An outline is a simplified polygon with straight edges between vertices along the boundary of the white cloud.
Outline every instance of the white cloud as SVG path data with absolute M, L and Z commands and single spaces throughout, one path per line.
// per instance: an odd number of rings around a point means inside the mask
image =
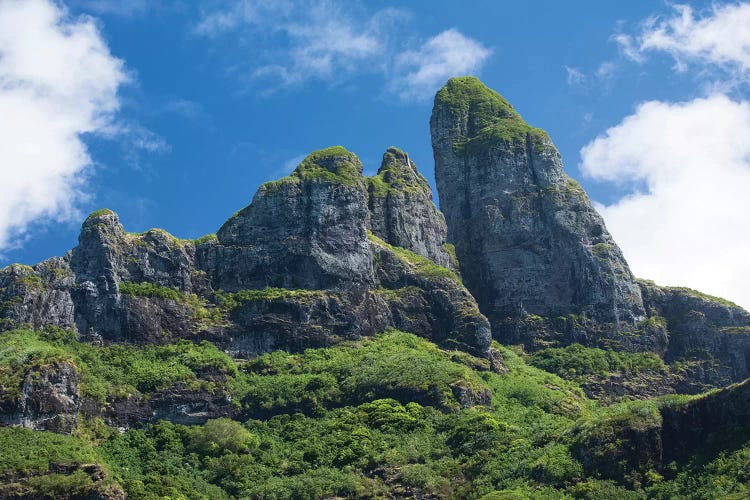
M 276 2 L 266 2 L 259 0 L 242 0 L 225 9 L 206 12 L 193 30 L 194 35 L 214 38 L 229 34 L 237 34 L 237 40 L 250 46 L 249 73 L 256 80 L 263 79 L 280 86 L 298 85 L 311 79 L 339 83 L 354 75 L 380 74 L 389 80 L 388 89 L 405 99 L 429 97 L 448 77 L 478 72 L 491 52 L 480 43 L 452 29 L 441 32 L 417 47 L 409 47 L 412 43 L 410 31 L 402 28 L 410 14 L 402 9 L 387 8 L 365 16 L 349 3 L 324 0 L 288 0 Z
M 618 43 L 627 57 L 640 62 L 648 51 L 664 52 L 672 56 L 679 71 L 685 71 L 691 62 L 715 65 L 734 73 L 738 73 L 747 77 L 750 70 L 750 3 L 741 3 L 715 4 L 703 15 L 697 14 L 690 5 L 673 5 L 674 12 L 671 17 L 651 17 L 643 23 L 641 33 L 635 36 L 624 34 L 615 35 L 613 39 Z
M 244 25 L 262 26 L 275 18 L 277 23 L 281 24 L 280 21 L 285 21 L 294 12 L 292 2 L 285 0 L 279 0 L 271 2 L 259 0 L 240 0 L 233 3 L 229 8 L 206 12 L 202 16 L 200 22 L 195 25 L 193 29 L 194 34 L 202 36 L 215 37 L 236 29 Z
M 0 248 L 7 248 L 32 222 L 43 220 L 63 220 L 75 214 L 77 204 L 84 198 L 82 188 L 91 160 L 80 135 L 106 132 L 112 125 L 112 117 L 120 105 L 117 93 L 119 86 L 128 81 L 123 62 L 111 55 L 93 20 L 88 17 L 70 18 L 62 6 L 50 0 L 2 0 L 0 4 L 0 174 Z
M 687 286 L 728 298 L 750 309 L 750 273 L 748 217 L 750 211 L 750 102 L 734 101 L 722 94 L 683 103 L 647 102 L 639 106 L 635 113 L 581 149 L 582 173 L 592 178 L 630 187 L 630 194 L 609 205 L 599 207 L 612 233 L 622 248 L 636 274 L 662 284 Z
M 327 1 L 267 2 L 256 0 L 243 0 L 226 9 L 207 13 L 193 29 L 194 34 L 213 38 L 238 30 L 254 38 L 251 75 L 255 78 L 266 78 L 285 85 L 295 85 L 310 79 L 331 80 L 340 78 L 362 68 L 377 69 L 385 51 L 387 37 L 382 30 L 404 15 L 398 9 L 384 9 L 363 20 L 357 20 L 342 8 L 341 4 Z M 272 39 L 276 45 L 267 44 Z
M 440 33 L 426 41 L 422 46 L 415 50 L 408 50 L 396 56 L 395 60 L 398 76 L 392 80 L 393 90 L 403 99 L 415 98 L 420 99 L 431 97 L 434 93 L 447 79 L 451 77 L 477 73 L 492 52 L 476 40 L 468 38 L 453 28 Z
M 564 66 L 566 72 L 567 78 L 566 78 L 568 85 L 578 85 L 582 84 L 586 81 L 586 77 L 583 72 L 578 69 L 574 67 Z

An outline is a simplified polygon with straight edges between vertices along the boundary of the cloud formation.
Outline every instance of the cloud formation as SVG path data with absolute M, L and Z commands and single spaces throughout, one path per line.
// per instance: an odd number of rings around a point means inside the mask
M 643 23 L 640 33 L 634 36 L 621 33 L 612 37 L 620 46 L 624 55 L 635 61 L 642 62 L 647 52 L 663 52 L 669 54 L 674 60 L 677 71 L 685 71 L 689 64 L 693 63 L 716 66 L 745 80 L 750 76 L 750 3 L 715 4 L 702 15 L 696 13 L 690 5 L 673 5 L 673 15 L 665 17 L 655 16 L 648 19 Z
M 206 12 L 192 30 L 195 35 L 213 39 L 230 34 L 240 39 L 249 38 L 250 62 L 249 73 L 253 79 L 267 81 L 276 86 L 294 86 L 310 80 L 338 82 L 359 74 L 380 74 L 388 80 L 387 89 L 405 99 L 427 100 L 448 77 L 478 73 L 492 51 L 454 29 L 448 29 L 424 41 L 407 38 L 409 31 L 402 28 L 412 16 L 402 9 L 386 8 L 369 15 L 356 15 L 349 4 L 324 0 L 284 0 L 269 3 L 258 0 L 242 0 L 227 8 Z
M 0 249 L 9 247 L 35 221 L 63 220 L 75 215 L 77 204 L 85 198 L 82 189 L 91 160 L 81 136 L 85 134 L 108 133 L 112 126 L 112 118 L 119 108 L 118 88 L 129 80 L 123 62 L 112 56 L 94 21 L 88 17 L 71 18 L 59 4 L 50 0 L 5 0 L 0 3 L 0 164 L 3 171 L 3 181 L 0 185 Z
M 750 131 L 750 103 L 730 99 L 722 94 L 682 103 L 646 102 L 618 125 L 609 129 L 581 150 L 581 171 L 590 178 L 617 183 L 630 188 L 630 194 L 609 205 L 598 207 L 636 274 L 661 284 L 688 286 L 712 294 L 726 297 L 750 309 L 750 260 L 746 257 L 750 244 L 750 234 L 747 230 L 750 207 Z
M 491 54 L 490 50 L 477 41 L 467 37 L 453 28 L 442 32 L 426 41 L 418 49 L 405 51 L 395 56 L 395 65 L 397 76 L 393 79 L 391 89 L 405 100 L 413 98 L 420 99 L 431 95 L 450 77 L 460 75 L 477 73 Z

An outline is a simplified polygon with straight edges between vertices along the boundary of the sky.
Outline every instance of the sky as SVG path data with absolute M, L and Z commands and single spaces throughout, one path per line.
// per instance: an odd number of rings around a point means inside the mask
M 157 226 L 185 239 L 215 232 L 231 214 L 248 204 L 260 183 L 287 175 L 309 151 L 340 144 L 361 157 L 366 174 L 374 175 L 388 146 L 404 148 L 434 186 L 429 120 L 434 93 L 450 76 L 475 75 L 510 101 L 530 124 L 546 129 L 562 154 L 567 173 L 583 184 L 638 277 L 652 279 L 662 285 L 686 286 L 727 298 L 750 309 L 750 233 L 747 222 L 750 203 L 750 3 L 711 1 L 674 2 L 603 0 L 472 1 L 438 0 L 413 1 L 251 0 L 189 2 L 178 0 L 0 0 L 0 267 L 16 261 L 30 265 L 75 247 L 82 221 L 90 211 L 105 207 L 117 212 L 126 230 L 138 232 Z

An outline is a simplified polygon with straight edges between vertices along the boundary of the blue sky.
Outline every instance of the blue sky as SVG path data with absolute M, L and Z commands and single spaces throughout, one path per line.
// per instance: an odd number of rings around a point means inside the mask
M 562 153 L 568 173 L 581 182 L 598 205 L 637 275 L 665 284 L 692 286 L 750 306 L 750 268 L 745 255 L 750 242 L 745 223 L 750 185 L 750 107 L 747 103 L 750 68 L 750 4 L 694 1 L 686 4 L 620 0 L 534 1 L 414 1 L 405 3 L 298 0 L 221 2 L 80 0 L 0 0 L 0 266 L 12 262 L 34 263 L 74 247 L 83 217 L 95 208 L 115 209 L 127 231 L 140 231 L 159 226 L 180 237 L 192 238 L 216 231 L 230 214 L 248 204 L 260 183 L 285 175 L 310 151 L 339 143 L 359 155 L 367 173 L 375 173 L 384 150 L 392 144 L 407 150 L 428 179 L 434 178 L 428 123 L 434 92 L 451 76 L 474 74 L 507 98 L 530 124 L 546 129 Z

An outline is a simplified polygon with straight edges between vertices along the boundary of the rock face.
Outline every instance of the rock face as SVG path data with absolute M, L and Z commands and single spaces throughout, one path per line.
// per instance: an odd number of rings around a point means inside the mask
M 28 325 L 34 328 L 53 326 L 76 330 L 81 339 L 98 342 L 168 343 L 177 339 L 210 340 L 238 356 L 250 356 L 279 349 L 298 351 L 379 333 L 394 326 L 485 357 L 489 355 L 490 329 L 474 300 L 448 266 L 451 261 L 445 247 L 446 224 L 432 202 L 430 188 L 403 151 L 389 148 L 378 176 L 365 180 L 359 158 L 339 146 L 311 153 L 289 177 L 261 185 L 251 204 L 231 217 L 215 235 L 193 241 L 178 239 L 157 228 L 138 235 L 125 232 L 116 214 L 106 209 L 93 213 L 83 224 L 78 246 L 62 258 L 55 258 L 32 267 L 16 265 L 0 270 L 0 328 L 7 329 Z
M 80 374 L 74 366 L 67 362 L 54 362 L 30 368 L 23 379 L 18 397 L 13 400 L 4 402 L 0 407 L 3 411 L 0 415 L 0 422 L 6 425 L 19 425 L 26 428 L 37 430 L 44 430 L 62 433 L 71 433 L 76 424 L 80 403 L 79 388 Z
M 660 406 L 621 408 L 617 414 L 601 419 L 594 424 L 580 426 L 574 431 L 572 451 L 589 473 L 595 473 L 598 477 L 620 481 L 631 481 L 633 473 L 644 476 L 650 471 L 663 472 L 668 464 L 683 461 L 697 455 L 711 456 L 721 449 L 732 449 L 750 438 L 750 430 L 747 425 L 747 420 L 750 416 L 750 380 L 726 388 L 684 401 L 676 400 L 663 402 Z
M 367 179 L 368 199 L 371 230 L 375 235 L 391 245 L 404 248 L 432 260 L 443 267 L 452 268 L 456 267 L 446 246 L 447 230 L 444 218 L 432 202 L 433 194 L 428 182 L 418 171 L 414 163 L 409 159 L 408 154 L 392 146 L 385 153 L 377 175 Z
M 333 147 L 309 155 L 289 177 L 262 185 L 252 203 L 227 221 L 217 233 L 218 243 L 222 250 L 214 254 L 201 255 L 203 263 L 216 278 L 217 287 L 229 291 L 241 289 L 270 287 L 308 289 L 321 289 L 349 283 L 371 284 L 373 280 L 366 224 L 368 213 L 361 163 L 355 155 L 340 147 Z M 244 260 L 246 267 L 235 265 Z
M 714 392 L 685 403 L 666 406 L 661 410 L 662 418 L 662 439 L 664 447 L 664 464 L 688 457 L 700 448 L 730 448 L 750 438 L 750 429 L 747 424 L 750 413 L 750 380 L 745 382 Z
M 678 392 L 695 393 L 737 382 L 750 377 L 750 313 L 729 301 L 684 288 L 660 287 L 649 281 L 641 280 L 640 284 L 647 310 L 651 317 L 660 318 L 668 325 L 669 343 L 665 355 L 665 362 L 679 362 L 685 365 L 683 380 L 677 387 Z
M 448 226 L 448 241 L 455 244 L 464 281 L 491 322 L 494 336 L 502 341 L 525 342 L 518 335 L 520 322 L 527 314 L 551 318 L 575 314 L 583 328 L 578 334 L 586 343 L 595 344 L 604 338 L 629 350 L 658 349 L 663 335 L 631 335 L 645 315 L 640 290 L 620 251 L 581 187 L 563 172 L 560 155 L 545 132 L 527 125 L 510 104 L 474 77 L 452 78 L 437 94 L 430 123 L 439 195 Z

